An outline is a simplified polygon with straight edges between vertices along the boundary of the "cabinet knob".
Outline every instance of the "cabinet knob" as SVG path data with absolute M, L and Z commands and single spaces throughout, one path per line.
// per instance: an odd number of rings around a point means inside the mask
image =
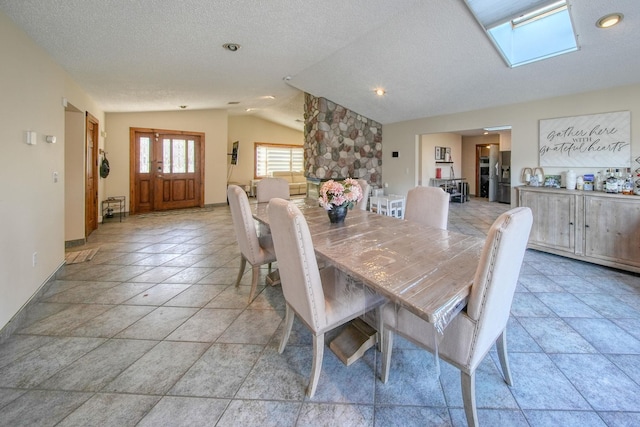
M 589 225 L 587 224 L 586 223 L 585 228 L 589 228 Z
M 572 222 L 568 223 L 573 226 L 575 224 Z

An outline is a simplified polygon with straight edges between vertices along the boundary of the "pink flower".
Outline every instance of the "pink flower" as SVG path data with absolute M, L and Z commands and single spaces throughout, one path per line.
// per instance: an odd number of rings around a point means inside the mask
M 352 209 L 354 205 L 362 199 L 362 190 L 356 179 L 348 178 L 343 181 L 339 182 L 332 180 L 327 181 L 322 184 L 320 191 L 319 204 L 327 210 L 331 210 L 335 206 L 341 206 L 346 205 L 347 208 Z

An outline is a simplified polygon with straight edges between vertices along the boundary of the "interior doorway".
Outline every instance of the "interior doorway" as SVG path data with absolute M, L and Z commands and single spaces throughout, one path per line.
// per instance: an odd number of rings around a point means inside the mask
M 85 153 L 86 157 L 85 182 L 85 239 L 98 227 L 98 142 L 99 120 L 87 112 L 86 115 L 86 148 Z
M 497 198 L 497 191 L 498 187 L 496 165 L 498 160 L 499 144 L 490 143 L 488 144 L 476 144 L 476 193 L 477 197 L 490 199 L 488 201 L 495 201 Z
M 204 206 L 204 133 L 195 132 L 138 128 L 130 128 L 130 214 Z

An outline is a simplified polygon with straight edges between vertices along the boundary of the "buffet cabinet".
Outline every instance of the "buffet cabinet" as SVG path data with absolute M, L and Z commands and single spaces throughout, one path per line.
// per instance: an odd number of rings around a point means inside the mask
M 531 208 L 533 215 L 533 223 L 528 246 L 533 249 L 607 266 L 640 273 L 640 196 L 634 196 L 585 191 L 537 187 L 522 186 L 516 188 L 518 195 L 518 205 Z

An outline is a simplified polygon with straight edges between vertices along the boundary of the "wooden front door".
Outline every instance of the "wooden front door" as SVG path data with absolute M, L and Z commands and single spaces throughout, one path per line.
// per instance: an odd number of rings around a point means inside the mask
M 90 114 L 86 112 L 86 156 L 85 163 L 86 167 L 85 194 L 85 238 L 89 236 L 98 226 L 98 155 L 98 137 L 99 123 L 97 119 Z
M 204 203 L 204 176 L 203 169 L 204 147 L 204 134 L 192 132 L 131 128 L 131 178 L 132 187 L 130 191 L 131 203 L 130 212 L 138 213 L 194 207 L 202 207 Z

